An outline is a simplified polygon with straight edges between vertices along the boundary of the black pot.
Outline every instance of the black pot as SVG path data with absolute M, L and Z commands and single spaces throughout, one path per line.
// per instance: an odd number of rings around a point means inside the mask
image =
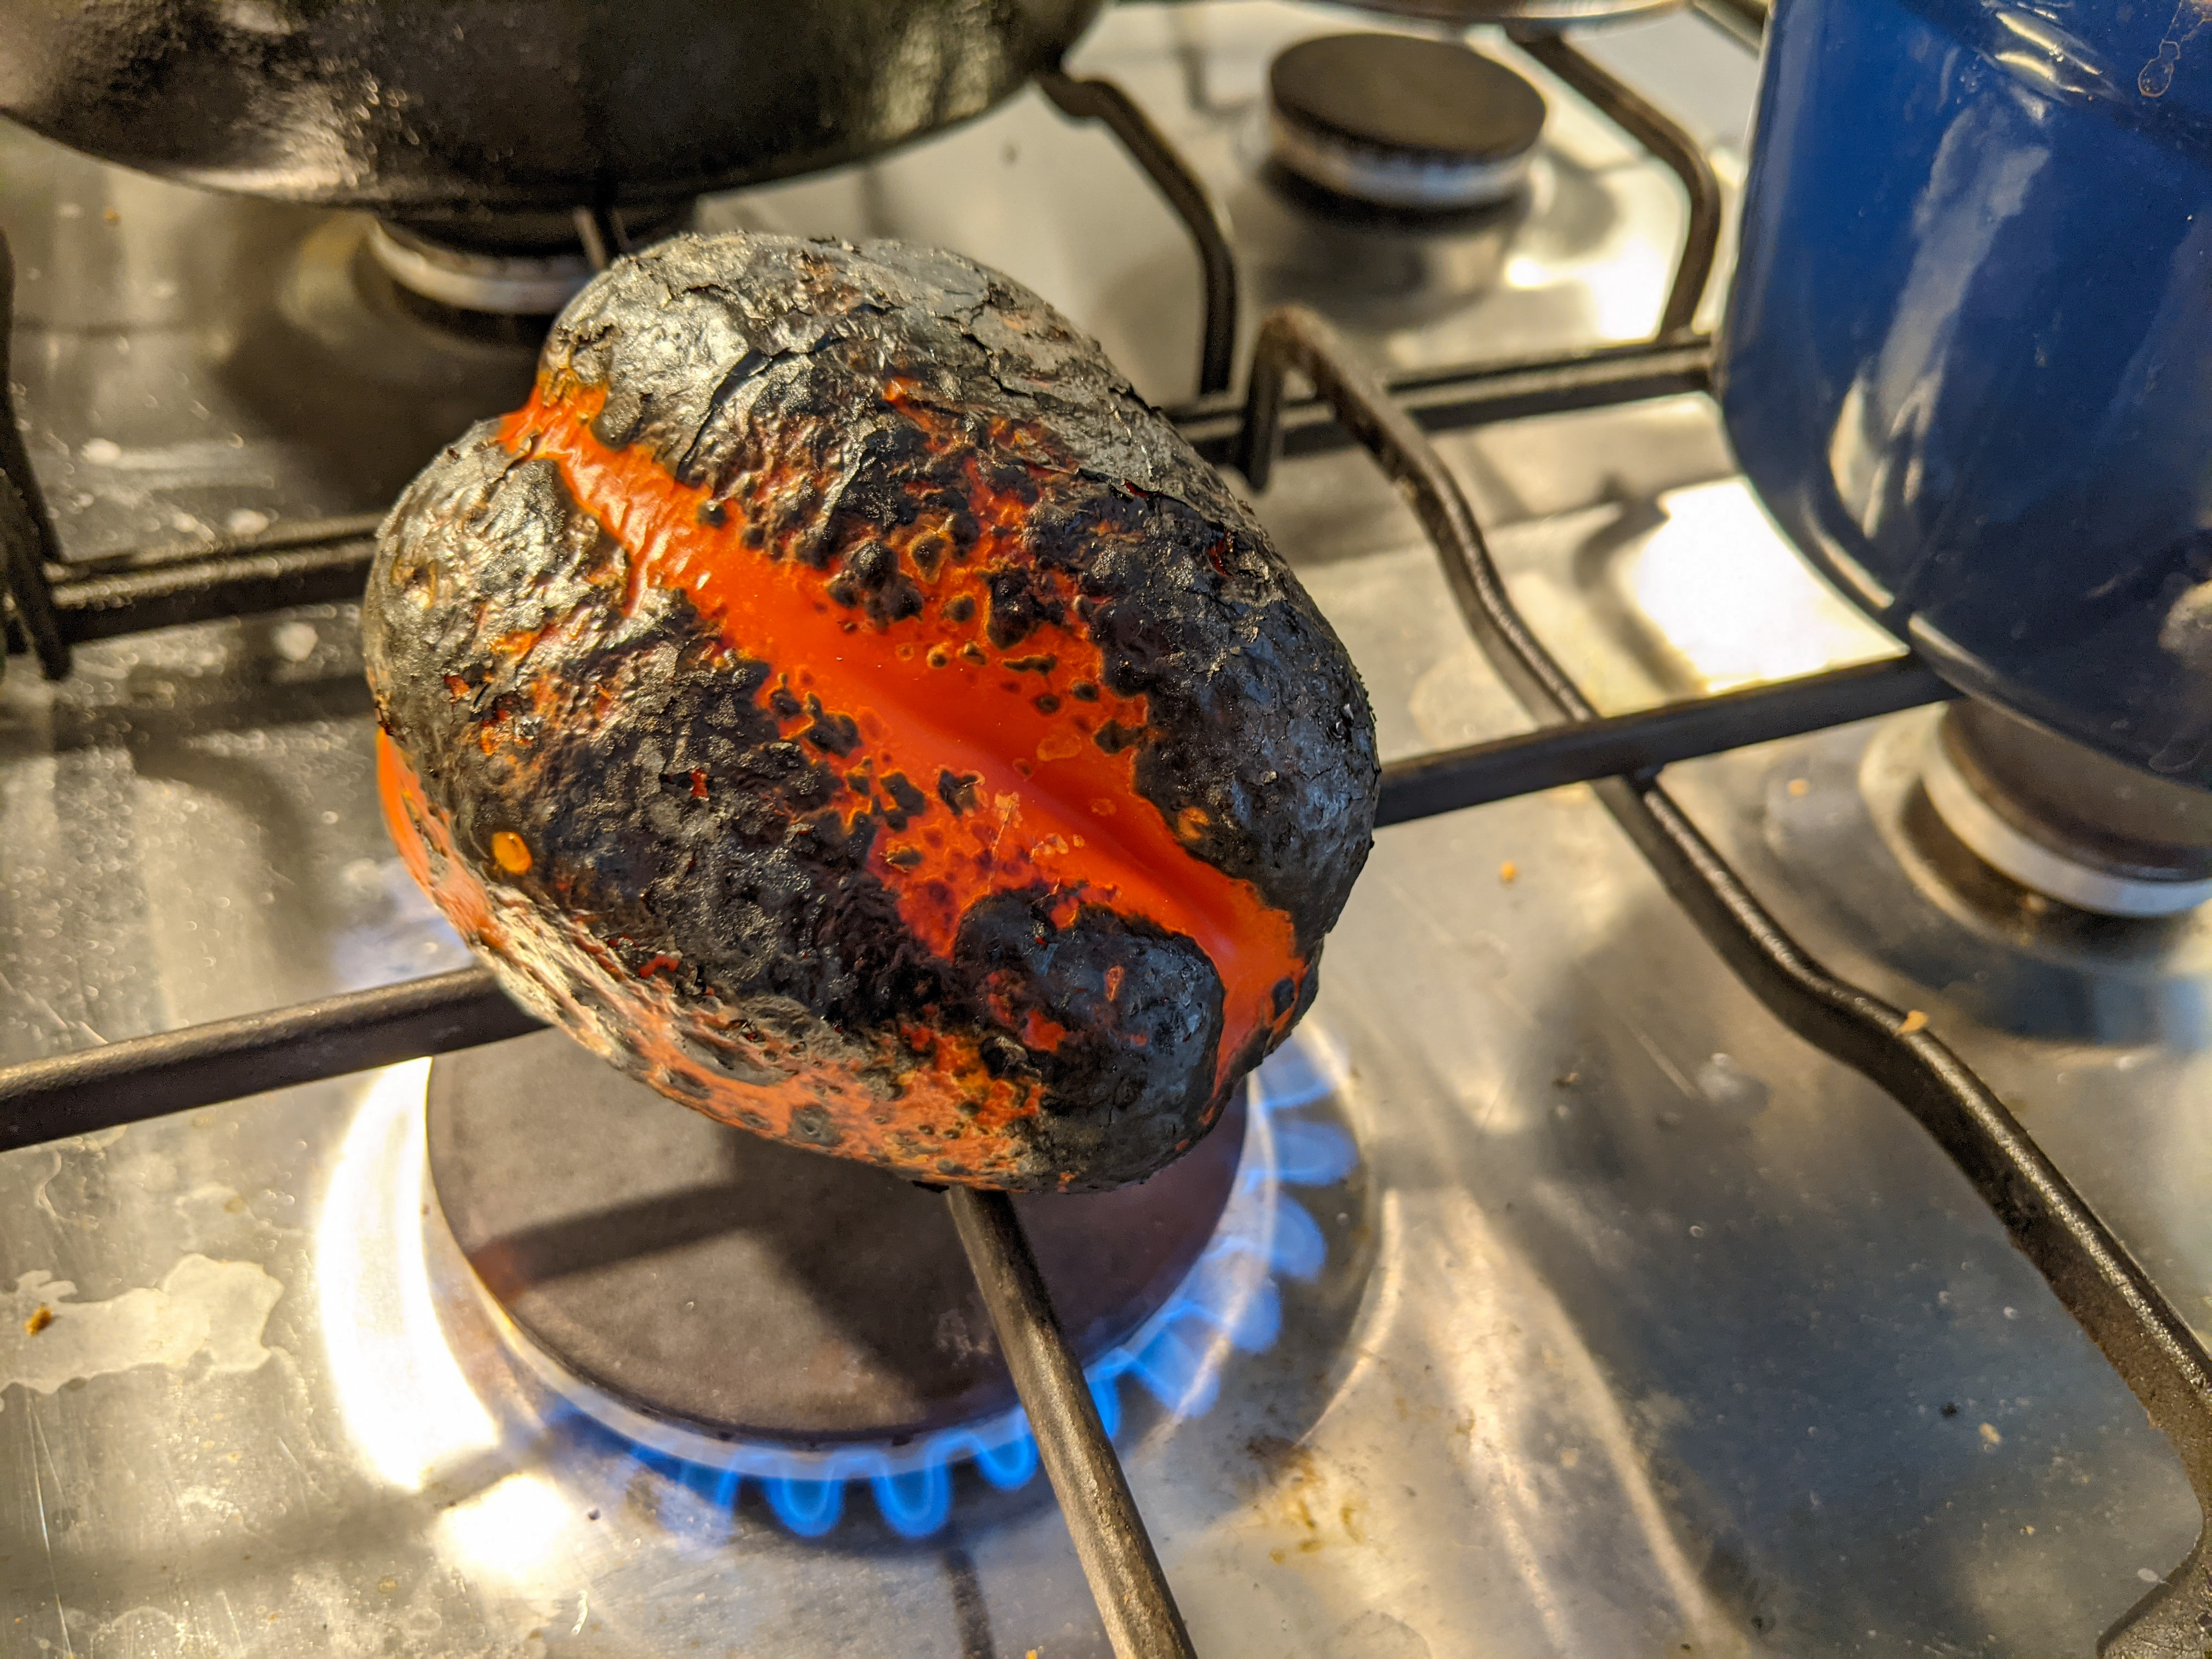
M 640 205 L 823 167 L 870 155 L 984 111 L 1060 58 L 1104 0 L 107 0 L 96 6 L 46 0 L 0 0 L 0 112 L 90 155 L 222 190 L 434 220 L 598 204 Z

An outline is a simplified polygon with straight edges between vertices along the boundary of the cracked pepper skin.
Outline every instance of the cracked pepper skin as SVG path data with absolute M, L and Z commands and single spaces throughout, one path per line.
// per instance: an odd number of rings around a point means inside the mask
M 1315 994 L 1318 953 L 1370 848 L 1379 774 L 1367 697 L 1341 645 L 1242 504 L 1090 341 L 1026 289 L 955 255 L 898 245 L 736 235 L 680 238 L 615 265 L 574 301 L 549 337 L 532 401 L 469 434 L 418 477 L 385 524 L 362 612 L 387 818 L 410 868 L 516 999 L 661 1092 L 720 1120 L 926 1180 L 1021 1190 L 1102 1189 L 1152 1174 L 1206 1133 L 1244 1073 L 1281 1041 Z

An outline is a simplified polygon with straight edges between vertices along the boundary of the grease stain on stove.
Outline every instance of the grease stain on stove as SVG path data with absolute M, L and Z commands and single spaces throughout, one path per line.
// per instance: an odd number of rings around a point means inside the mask
M 1347 1484 L 1310 1446 L 1278 1436 L 1261 1434 L 1248 1438 L 1245 1448 L 1267 1474 L 1270 1488 L 1261 1501 L 1264 1524 L 1291 1533 L 1291 1541 L 1269 1549 L 1270 1560 L 1282 1565 L 1296 1556 L 1313 1554 L 1333 1544 L 1366 1544 L 1367 1500 L 1356 1490 L 1346 1490 Z
M 152 1364 L 180 1369 L 204 1354 L 207 1372 L 245 1372 L 258 1369 L 271 1352 L 261 1341 L 267 1318 L 285 1287 L 256 1262 L 217 1261 L 195 1253 L 181 1258 L 155 1286 L 134 1288 L 102 1301 L 75 1302 L 76 1286 L 44 1269 L 21 1273 L 9 1293 L 7 1316 L 0 1317 L 0 1389 L 19 1383 L 39 1395 L 51 1395 L 69 1383 Z

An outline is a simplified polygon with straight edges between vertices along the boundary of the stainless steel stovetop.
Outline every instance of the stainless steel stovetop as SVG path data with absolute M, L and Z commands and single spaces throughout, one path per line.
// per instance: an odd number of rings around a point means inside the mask
M 1235 1294 L 1278 1307 L 1280 1330 L 1203 1307 L 1119 1381 L 1124 1460 L 1203 1656 L 2079 1654 L 2190 1546 L 2197 1513 L 2163 1441 L 1939 1152 L 1887 1096 L 1782 1031 L 1725 969 L 1580 786 L 1386 830 L 1328 952 L 1322 1001 L 1257 1098 L 1247 1206 L 1272 1206 Z M 75 1655 L 1102 1656 L 1105 1643 L 1049 1493 L 956 1474 L 947 1524 L 909 1540 L 860 1481 L 834 1529 L 800 1537 L 759 1473 L 715 1480 L 579 1425 L 514 1378 L 422 1185 L 420 1062 L 0 1158 L 0 1652 Z M 0 1060 L 11 1061 L 462 965 L 465 955 L 400 872 L 374 810 L 369 719 L 349 608 L 325 607 L 87 647 L 59 686 L 17 666 L 0 685 Z M 374 509 L 468 420 L 520 398 L 528 352 L 449 339 L 358 295 L 360 221 L 208 196 L 94 164 L 11 130 L 0 133 L 0 212 L 21 270 L 15 370 L 33 454 L 72 557 Z M 1806 945 L 1942 1030 L 1995 1085 L 2202 1330 L 2212 1328 L 2212 1127 L 2203 1114 L 2212 928 L 2057 930 L 1945 891 L 1894 829 L 1925 710 L 1676 769 L 1676 791 Z M 1362 19 L 1316 6 L 1239 3 L 1111 10 L 1073 64 L 1133 91 L 1227 202 L 1249 286 L 1245 312 L 1304 298 L 1390 368 L 1536 355 L 1651 331 L 1684 216 L 1671 176 L 1501 40 L 1482 39 L 1544 87 L 1553 115 L 1527 206 L 1439 234 L 1316 219 L 1259 179 L 1257 96 L 1275 49 Z M 1527 612 L 1609 711 L 1883 655 L 1893 648 L 1807 575 L 1735 478 L 1711 405 L 1686 397 L 1441 437 Z M 1011 271 L 1093 330 L 1151 397 L 1187 398 L 1200 339 L 1195 263 L 1178 227 L 1109 137 L 1029 95 L 975 125 L 875 166 L 710 201 L 706 223 L 937 240 Z M 1288 461 L 1260 508 L 1366 675 L 1389 757 L 1520 730 L 1527 723 L 1469 644 L 1417 524 L 1361 454 Z M 1686 15 L 1585 39 L 1701 135 L 1730 179 L 1754 71 L 1740 46 Z

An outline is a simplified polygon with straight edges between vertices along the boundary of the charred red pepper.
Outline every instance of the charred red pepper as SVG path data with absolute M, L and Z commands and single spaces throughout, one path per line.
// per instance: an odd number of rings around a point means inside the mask
M 413 872 L 517 997 L 654 1087 L 717 1118 L 929 1179 L 1015 1188 L 1097 1188 L 1144 1176 L 1188 1146 L 1312 999 L 1316 954 L 1369 848 L 1378 777 L 1370 711 L 1345 651 L 1239 501 L 1087 340 L 1031 294 L 954 255 L 899 246 L 729 235 L 668 242 L 598 278 L 555 327 L 529 404 L 473 431 L 418 478 L 386 526 L 363 612 L 389 821 Z

